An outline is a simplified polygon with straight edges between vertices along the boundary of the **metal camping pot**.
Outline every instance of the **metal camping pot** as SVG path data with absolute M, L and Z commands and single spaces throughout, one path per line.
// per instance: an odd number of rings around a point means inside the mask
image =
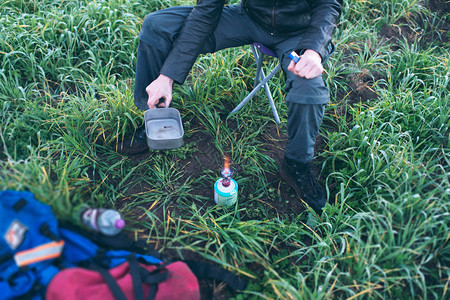
M 153 109 L 149 109 L 145 111 L 144 116 L 145 127 L 147 139 L 147 143 L 150 149 L 157 150 L 165 150 L 178 148 L 182 146 L 183 142 L 184 130 L 180 114 L 178 110 L 174 108 L 155 108 Z

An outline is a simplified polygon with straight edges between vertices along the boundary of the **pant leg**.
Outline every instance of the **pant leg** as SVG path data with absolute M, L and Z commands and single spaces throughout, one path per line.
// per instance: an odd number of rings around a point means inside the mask
M 285 151 L 285 156 L 293 160 L 305 163 L 312 161 L 314 154 L 314 148 L 315 142 L 324 114 L 325 104 L 304 104 L 292 102 L 286 102 L 288 109 L 288 118 L 287 122 L 288 140 Z
M 174 7 L 154 12 L 146 16 L 143 23 L 142 29 L 139 35 L 139 45 L 138 49 L 134 97 L 136 107 L 142 110 L 148 109 L 147 102 L 148 96 L 145 89 L 150 83 L 158 77 L 162 66 L 169 53 L 172 49 L 173 43 L 182 27 L 186 18 L 190 13 L 193 7 L 188 6 Z M 232 5 L 224 8 L 218 25 L 214 33 L 206 40 L 201 51 L 202 54 L 213 52 L 226 48 L 245 45 L 250 43 L 254 40 L 253 33 L 257 31 L 261 31 L 250 19 L 241 6 L 237 5 Z
M 274 47 L 281 63 L 286 80 L 285 90 L 287 94 L 285 100 L 288 110 L 288 118 L 287 122 L 288 140 L 285 151 L 285 156 L 291 159 L 304 163 L 310 162 L 314 156 L 314 147 L 316 138 L 323 118 L 325 106 L 329 99 L 329 91 L 323 80 L 322 75 L 312 79 L 306 79 L 298 76 L 287 70 L 290 60 L 288 55 L 294 48 L 297 45 L 299 36 L 288 37 L 284 40 L 277 43 Z M 326 62 L 334 48 L 331 43 L 328 48 L 330 53 L 324 58 L 324 62 Z
M 310 162 L 314 156 L 314 149 L 315 141 L 321 123 L 323 118 L 325 105 L 329 100 L 329 92 L 323 81 L 322 76 L 311 79 L 306 79 L 295 75 L 289 71 L 285 69 L 286 79 L 286 89 L 287 94 L 285 100 L 288 110 L 287 131 L 288 129 L 288 142 L 285 151 L 285 155 L 289 158 L 304 163 Z
M 160 50 L 152 46 L 141 40 L 140 39 L 138 48 L 137 61 L 135 76 L 134 103 L 136 107 L 141 110 L 147 110 L 148 108 L 147 102 L 148 98 L 148 95 L 146 91 L 146 87 L 154 80 L 158 77 L 161 68 L 166 58 L 168 53 Z
M 137 55 L 137 61 L 135 77 L 134 99 L 135 105 L 138 109 L 144 110 L 148 109 L 147 101 L 148 95 L 145 88 L 159 76 L 161 68 L 164 62 L 172 48 L 173 42 L 181 28 L 186 18 L 192 10 L 192 7 L 173 7 L 151 13 L 145 17 L 139 37 L 139 43 Z

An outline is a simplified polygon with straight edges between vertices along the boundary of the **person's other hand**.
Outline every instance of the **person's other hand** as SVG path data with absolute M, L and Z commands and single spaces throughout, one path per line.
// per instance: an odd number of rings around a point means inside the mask
M 307 79 L 311 79 L 317 77 L 323 73 L 322 59 L 320 55 L 314 50 L 308 49 L 300 56 L 300 60 L 296 63 L 292 60 L 288 66 L 288 70 L 298 76 L 303 77 Z
M 156 106 L 161 107 L 169 107 L 172 100 L 173 79 L 170 78 L 160 73 L 159 77 L 146 87 L 146 91 L 148 95 L 148 100 L 147 104 L 150 109 L 156 108 Z M 164 99 L 164 103 L 160 103 L 160 99 Z

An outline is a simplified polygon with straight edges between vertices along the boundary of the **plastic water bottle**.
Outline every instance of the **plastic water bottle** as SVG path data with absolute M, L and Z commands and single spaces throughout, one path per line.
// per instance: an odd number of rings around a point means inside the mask
M 90 228 L 95 231 L 110 236 L 118 234 L 125 226 L 125 222 L 117 211 L 111 209 L 95 208 L 88 208 L 83 210 L 81 214 L 81 221 Z

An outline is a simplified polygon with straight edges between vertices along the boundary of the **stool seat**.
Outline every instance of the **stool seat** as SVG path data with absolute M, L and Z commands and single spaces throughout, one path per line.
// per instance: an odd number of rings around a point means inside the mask
M 264 86 L 265 91 L 275 119 L 276 123 L 279 124 L 280 120 L 274 103 L 273 98 L 267 83 L 281 68 L 280 62 L 275 68 L 271 70 L 267 76 L 262 69 L 262 66 L 264 55 L 276 57 L 276 54 L 269 48 L 260 43 L 252 43 L 251 47 L 257 66 L 256 74 L 254 83 L 254 87 L 252 91 L 231 111 L 229 115 L 236 113 Z
M 265 55 L 273 57 L 277 57 L 276 56 L 275 52 L 274 52 L 269 48 L 260 43 L 253 43 L 253 46 L 257 48 L 258 51 Z

